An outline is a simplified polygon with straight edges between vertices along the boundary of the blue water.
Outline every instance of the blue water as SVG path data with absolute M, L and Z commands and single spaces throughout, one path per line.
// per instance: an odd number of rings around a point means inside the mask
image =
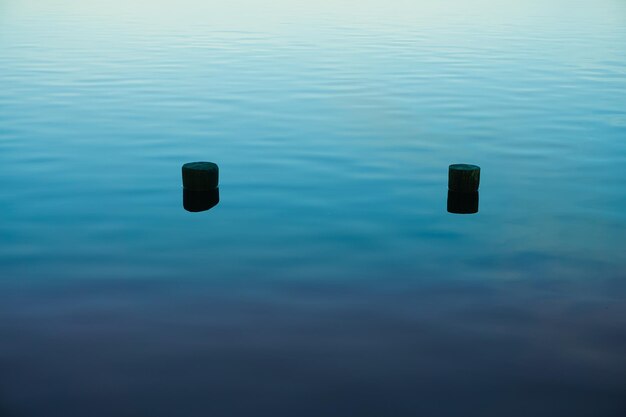
M 619 0 L 576 1 L 454 0 L 449 2 L 388 0 L 298 1 L 144 1 L 3 0 L 0 4 L 0 411 L 2 417 L 235 417 L 574 416 L 619 417 L 626 415 L 626 186 L 626 4 Z M 194 214 L 182 209 L 181 164 L 205 160 L 220 166 L 219 205 Z M 447 166 L 452 163 L 481 165 L 480 211 L 470 216 L 447 213 Z

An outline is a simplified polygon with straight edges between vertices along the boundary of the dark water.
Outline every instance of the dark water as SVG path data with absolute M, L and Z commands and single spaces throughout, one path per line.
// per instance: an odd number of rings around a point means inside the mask
M 387 0 L 302 2 L 122 1 L 1 1 L 0 7 L 0 415 L 12 417 L 319 416 L 567 416 L 619 417 L 626 415 L 626 187 L 626 4 L 622 1 L 463 1 L 441 2 Z M 180 168 L 184 162 L 210 160 L 220 165 L 219 205 L 195 214 L 183 210 Z M 448 163 L 475 163 L 482 167 L 479 214 L 457 216 L 446 211 Z

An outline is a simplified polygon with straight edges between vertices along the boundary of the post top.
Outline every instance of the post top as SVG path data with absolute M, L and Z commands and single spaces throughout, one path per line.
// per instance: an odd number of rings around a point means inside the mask
M 197 162 L 192 162 L 186 163 L 183 165 L 183 169 L 186 170 L 213 171 L 218 169 L 218 168 L 217 164 L 210 162 L 206 162 L 201 161 Z
M 451 164 L 449 167 L 450 171 L 451 170 L 467 171 L 480 170 L 480 167 L 476 165 L 470 164 Z

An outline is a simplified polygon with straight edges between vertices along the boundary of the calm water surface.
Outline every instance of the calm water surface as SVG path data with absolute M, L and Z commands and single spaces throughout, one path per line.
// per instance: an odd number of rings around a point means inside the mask
M 3 0 L 0 7 L 0 415 L 9 417 L 280 416 L 296 417 L 513 416 L 626 416 L 626 187 L 626 4 L 619 0 L 576 1 L 456 0 L 450 2 L 385 0 L 304 1 L 143 1 Z M 182 209 L 181 164 L 201 159 L 220 164 L 220 203 L 208 211 L 193 214 Z M 482 166 L 479 214 L 456 215 L 446 212 L 447 166 L 460 161 Z

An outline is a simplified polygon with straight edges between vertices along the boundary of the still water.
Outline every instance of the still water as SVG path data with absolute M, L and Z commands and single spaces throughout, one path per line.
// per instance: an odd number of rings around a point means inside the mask
M 145 1 L 1 0 L 0 13 L 0 415 L 11 417 L 234 417 L 575 416 L 620 417 L 626 415 L 626 186 L 626 4 L 622 1 L 455 0 L 450 2 L 386 0 L 298 1 Z M 206 212 L 184 210 L 180 166 L 189 161 L 213 161 L 220 167 L 219 203 Z M 447 166 L 455 162 L 482 166 L 479 213 L 458 215 L 447 213 Z

